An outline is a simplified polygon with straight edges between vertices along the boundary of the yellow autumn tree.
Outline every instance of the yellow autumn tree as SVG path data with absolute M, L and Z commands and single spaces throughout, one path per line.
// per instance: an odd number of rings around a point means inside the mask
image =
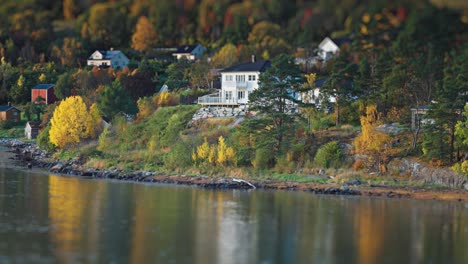
M 370 161 L 378 166 L 379 172 L 383 173 L 385 172 L 385 168 L 384 164 L 388 155 L 391 151 L 391 139 L 389 135 L 382 132 L 376 131 L 376 127 L 381 124 L 381 114 L 379 114 L 375 105 L 371 105 L 366 107 L 365 115 L 360 117 L 361 127 L 362 133 L 354 140 L 354 145 L 357 152 L 368 155 Z
M 145 52 L 150 52 L 152 48 L 157 42 L 157 35 L 154 27 L 150 21 L 146 16 L 141 16 L 138 20 L 136 26 L 135 32 L 132 37 L 132 48 L 138 51 Z
M 215 164 L 216 160 L 216 147 L 213 145 L 211 145 L 209 149 L 208 159 L 208 163 L 211 164 Z
M 209 143 L 208 144 L 206 137 L 204 140 L 204 143 L 196 148 L 196 153 L 193 154 L 192 157 L 194 161 L 201 160 L 199 161 L 203 161 L 208 158 L 209 152 L 210 152 L 210 148 Z
M 237 47 L 234 45 L 230 43 L 229 43 L 225 45 L 213 56 L 212 61 L 212 63 L 214 67 L 223 68 L 229 67 L 237 63 L 238 59 L 239 59 Z
M 152 99 L 149 97 L 146 97 L 138 99 L 137 103 L 138 109 L 137 120 L 139 121 L 151 115 L 155 110 L 155 106 L 153 103 Z
M 88 127 L 90 124 L 90 116 L 82 97 L 78 96 L 72 96 L 67 98 L 58 105 L 55 110 L 51 122 L 51 128 L 49 134 L 50 143 L 62 149 L 71 145 L 75 145 L 81 141 L 81 139 L 89 137 L 90 130 Z
M 223 136 L 218 137 L 217 156 L 216 164 L 223 166 L 227 165 L 228 163 L 232 161 L 235 156 L 235 152 L 233 148 L 226 145 L 225 140 Z

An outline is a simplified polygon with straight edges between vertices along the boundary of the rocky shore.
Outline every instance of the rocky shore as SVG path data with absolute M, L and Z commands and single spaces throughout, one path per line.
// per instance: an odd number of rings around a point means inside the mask
M 394 187 L 365 184 L 358 180 L 354 180 L 341 184 L 328 184 L 302 183 L 278 181 L 272 181 L 246 180 L 227 177 L 219 177 L 176 175 L 171 175 L 155 172 L 146 171 L 126 172 L 116 169 L 101 170 L 97 169 L 85 168 L 83 166 L 84 161 L 76 158 L 67 161 L 53 160 L 49 154 L 39 148 L 33 143 L 25 143 L 16 139 L 0 139 L 0 146 L 8 147 L 8 151 L 12 153 L 9 163 L 13 164 L 14 168 L 18 169 L 81 177 L 151 183 L 158 183 L 195 186 L 210 189 L 239 189 L 244 190 L 257 189 L 289 190 L 310 192 L 317 194 L 346 195 L 352 195 L 376 197 L 429 199 L 458 201 L 468 202 L 468 192 L 458 189 L 447 189 L 435 190 L 419 188 L 403 187 Z

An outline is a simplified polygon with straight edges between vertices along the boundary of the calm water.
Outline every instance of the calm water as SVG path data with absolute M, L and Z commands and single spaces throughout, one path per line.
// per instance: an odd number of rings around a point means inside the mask
M 427 201 L 373 199 L 350 197 L 318 196 L 308 193 L 297 192 L 237 191 L 215 191 L 186 187 L 161 186 L 32 174 L 0 169 L 0 263 L 255 263 L 468 263 L 468 204 Z

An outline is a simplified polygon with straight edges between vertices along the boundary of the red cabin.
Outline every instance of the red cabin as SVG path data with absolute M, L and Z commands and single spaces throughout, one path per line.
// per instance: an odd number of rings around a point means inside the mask
M 54 93 L 54 84 L 38 84 L 32 89 L 31 96 L 31 102 L 38 102 L 46 104 L 46 105 L 54 103 L 57 99 L 57 98 Z M 38 96 L 42 98 L 42 100 L 38 100 Z

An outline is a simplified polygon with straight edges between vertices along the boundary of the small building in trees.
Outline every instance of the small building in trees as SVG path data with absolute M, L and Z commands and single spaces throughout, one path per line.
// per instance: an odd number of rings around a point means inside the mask
M 54 92 L 54 90 L 55 84 L 38 84 L 32 88 L 31 95 L 31 102 L 36 103 L 42 103 L 48 105 L 53 103 L 58 100 Z
M 29 139 L 36 139 L 39 133 L 40 122 L 34 121 L 29 121 L 26 123 L 25 130 L 25 137 Z
M 190 61 L 194 61 L 201 58 L 205 50 L 205 49 L 201 44 L 198 44 L 194 45 L 187 45 L 179 46 L 176 51 L 171 54 L 178 60 L 185 57 L 186 59 Z
M 329 60 L 338 56 L 340 52 L 340 48 L 342 45 L 349 44 L 353 41 L 352 40 L 348 38 L 340 38 L 332 39 L 328 37 L 326 37 L 326 38 L 322 40 L 318 47 L 317 51 L 317 55 L 322 62 L 326 62 Z
M 128 57 L 119 50 L 114 50 L 112 49 L 107 51 L 103 50 L 97 50 L 88 58 L 87 63 L 88 66 L 107 67 L 111 67 L 115 69 L 122 69 L 128 66 L 129 62 L 129 61 Z
M 16 123 L 20 122 L 21 118 L 21 110 L 13 106 L 9 103 L 7 104 L 9 105 L 0 105 L 0 122 L 7 121 L 14 123 Z
M 270 61 L 256 61 L 254 56 L 252 56 L 252 61 L 247 63 L 240 64 L 220 71 L 221 77 L 221 91 L 217 92 L 217 93 L 204 96 L 198 98 L 198 103 L 204 105 L 230 105 L 232 106 L 248 104 L 248 97 L 250 93 L 258 88 L 260 73 L 264 71 L 271 66 Z
M 433 122 L 433 120 L 426 117 L 426 115 L 429 111 L 429 106 L 425 105 L 426 106 L 422 106 L 411 108 L 411 129 L 414 130 L 420 129 L 425 125 Z

